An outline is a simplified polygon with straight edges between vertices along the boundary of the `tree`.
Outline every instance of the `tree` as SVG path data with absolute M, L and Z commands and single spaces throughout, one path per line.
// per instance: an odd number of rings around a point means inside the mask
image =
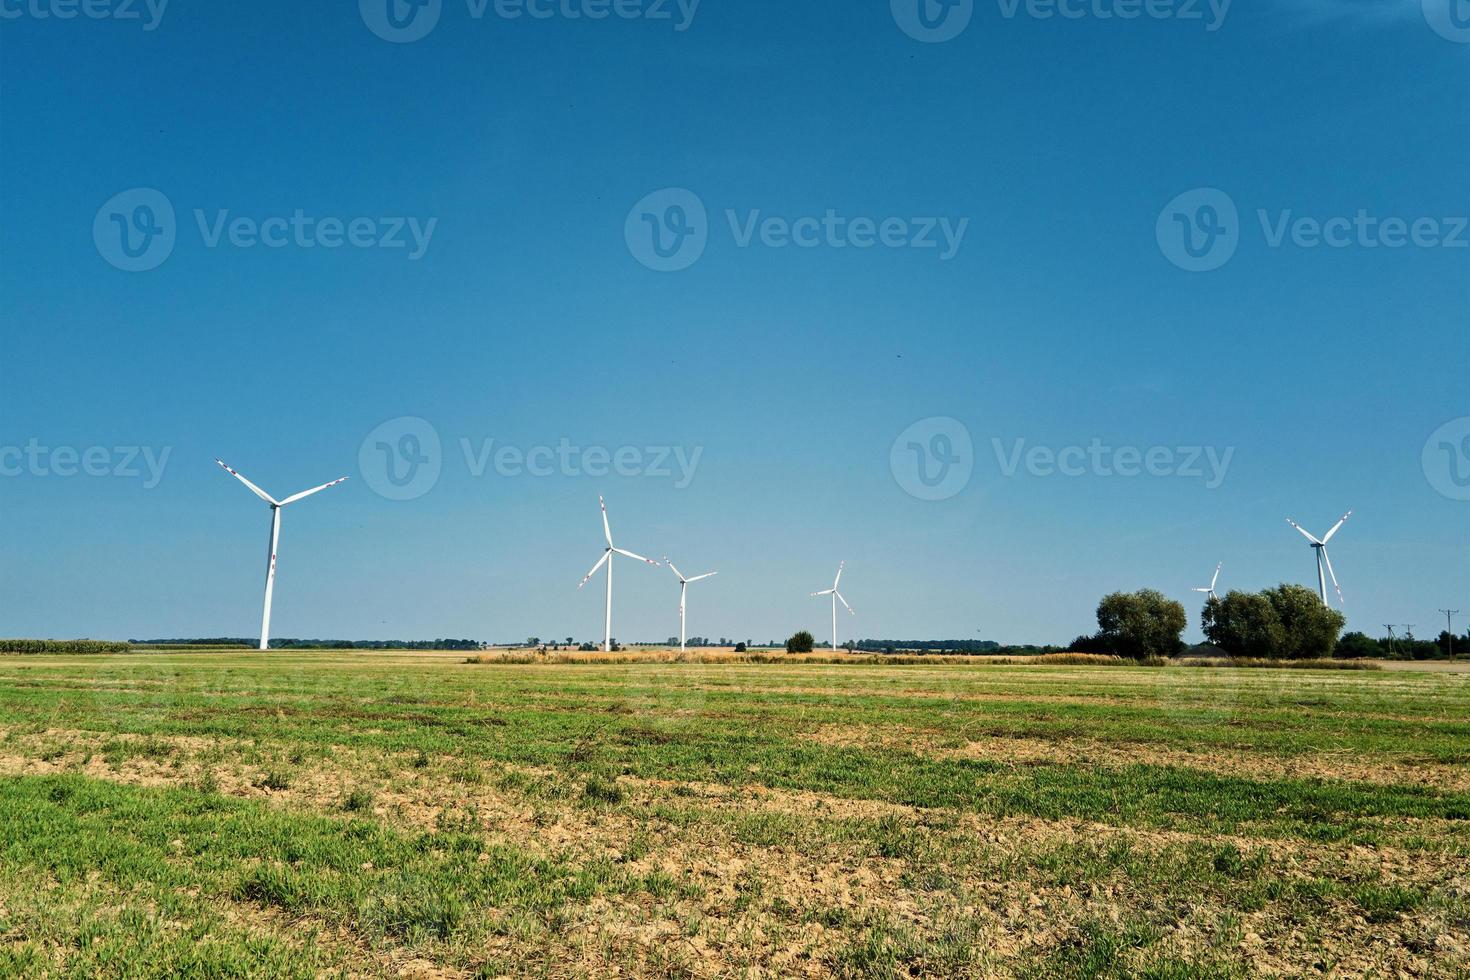
M 1340 659 L 1357 659 L 1372 658 L 1382 656 L 1383 652 L 1380 643 L 1361 632 L 1348 632 L 1338 640 L 1333 656 Z
M 1202 628 L 1207 639 L 1233 657 L 1276 658 L 1285 647 L 1285 633 L 1275 608 L 1264 594 L 1259 594 L 1231 591 L 1222 599 L 1215 597 L 1208 598 L 1202 614 Z
M 1207 638 L 1232 656 L 1280 659 L 1314 659 L 1332 656 L 1345 621 L 1342 614 L 1323 605 L 1316 593 L 1304 586 L 1284 584 L 1257 594 L 1232 591 L 1223 599 L 1213 598 L 1207 601 L 1203 615 L 1204 632 Z
M 786 641 L 786 648 L 788 653 L 811 653 L 814 647 L 814 639 L 811 633 L 803 630 L 795 633 Z
M 1285 633 L 1286 645 L 1281 655 L 1287 659 L 1323 659 L 1331 657 L 1339 636 L 1345 624 L 1345 615 L 1324 605 L 1316 592 L 1304 586 L 1293 584 L 1282 584 L 1276 588 L 1267 590 L 1262 593 L 1274 607 Z
M 735 652 L 740 653 L 747 652 L 747 644 L 744 642 L 738 642 L 735 647 Z
M 1136 659 L 1154 656 L 1171 656 L 1183 649 L 1182 635 L 1188 623 L 1183 605 L 1166 597 L 1156 590 L 1145 589 L 1132 593 L 1114 593 L 1103 598 L 1098 607 L 1099 639 L 1114 653 Z

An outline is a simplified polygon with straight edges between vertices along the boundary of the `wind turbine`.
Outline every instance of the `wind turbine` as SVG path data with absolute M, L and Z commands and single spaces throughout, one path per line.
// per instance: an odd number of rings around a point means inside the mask
M 1343 525 L 1352 515 L 1352 511 L 1348 511 L 1332 528 L 1329 532 L 1320 539 L 1308 532 L 1293 520 L 1287 519 L 1290 524 L 1311 542 L 1312 547 L 1316 553 L 1317 571 L 1319 582 L 1319 594 L 1324 605 L 1329 605 L 1325 590 L 1324 563 L 1327 575 L 1331 577 L 1334 587 L 1338 594 L 1340 603 L 1345 602 L 1326 549 L 1327 543 L 1335 536 Z
M 680 648 L 681 652 L 685 650 L 685 637 L 686 597 L 688 584 L 712 577 L 719 573 L 711 572 L 686 579 L 666 556 L 663 560 L 679 579 L 681 585 L 679 605 L 680 623 Z
M 1206 594 L 1208 598 L 1216 598 L 1215 587 L 1218 581 L 1220 571 L 1223 566 L 1223 562 L 1218 564 L 1211 582 L 1210 586 L 1205 588 L 1193 588 L 1192 591 Z
M 831 613 L 832 625 L 832 648 L 834 653 L 838 647 L 837 620 L 836 610 L 839 599 L 849 612 L 855 616 L 855 612 L 838 590 L 841 576 L 845 566 L 845 561 L 840 563 L 832 589 L 811 593 L 811 597 L 831 596 L 832 609 Z
M 607 545 L 603 555 L 579 584 L 580 590 L 603 565 L 607 564 L 607 581 L 605 615 L 605 634 L 604 651 L 611 652 L 612 573 L 613 569 L 612 557 L 615 553 L 656 566 L 660 563 L 614 546 L 611 534 L 604 499 L 599 495 L 599 500 Z
M 268 649 L 269 632 L 280 525 L 281 508 L 346 481 L 347 477 L 298 493 L 279 501 L 269 495 L 221 460 L 215 459 L 218 464 L 242 483 L 258 497 L 270 505 L 272 513 L 260 643 L 259 650 L 264 651 Z

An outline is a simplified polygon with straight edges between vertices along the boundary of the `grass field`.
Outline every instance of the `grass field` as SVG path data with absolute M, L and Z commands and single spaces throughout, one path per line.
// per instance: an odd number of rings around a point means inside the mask
M 0 658 L 0 975 L 27 975 L 798 976 L 1466 976 L 1470 967 L 1470 673 L 956 665 L 688 664 L 465 664 L 463 655 L 236 653 Z

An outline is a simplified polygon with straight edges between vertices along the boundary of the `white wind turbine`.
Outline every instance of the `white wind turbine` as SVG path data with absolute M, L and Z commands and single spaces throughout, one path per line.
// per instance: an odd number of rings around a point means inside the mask
M 686 579 L 666 556 L 663 560 L 679 579 L 681 585 L 679 605 L 680 625 L 680 650 L 684 651 L 686 647 L 685 639 L 686 597 L 688 584 L 715 576 L 718 572 L 711 572 Z
M 1332 528 L 1329 532 L 1320 539 L 1308 532 L 1289 517 L 1287 522 L 1309 540 L 1316 554 L 1317 571 L 1319 582 L 1319 594 L 1324 605 L 1329 605 L 1325 589 L 1324 565 L 1338 595 L 1340 603 L 1344 602 L 1342 591 L 1336 579 L 1326 548 L 1327 543 L 1335 536 L 1346 521 L 1351 517 L 1353 512 L 1349 511 Z
M 832 648 L 834 653 L 838 647 L 837 618 L 836 614 L 837 602 L 841 601 L 843 606 L 854 616 L 855 612 L 838 590 L 841 576 L 845 566 L 845 561 L 840 563 L 832 589 L 811 593 L 812 597 L 831 596 Z
M 605 618 L 605 632 L 604 651 L 611 651 L 612 572 L 613 568 L 612 557 L 615 553 L 656 566 L 660 563 L 614 546 L 611 534 L 604 499 L 599 495 L 599 500 L 607 545 L 603 555 L 579 584 L 580 590 L 603 565 L 607 564 L 607 580 Z
M 1193 588 L 1192 591 L 1206 594 L 1208 598 L 1216 598 L 1216 593 L 1215 588 L 1224 562 L 1218 564 L 1211 582 L 1210 586 L 1205 588 Z
M 271 507 L 272 515 L 260 642 L 259 649 L 263 651 L 268 649 L 269 632 L 280 525 L 280 512 L 283 507 L 343 482 L 349 478 L 345 477 L 296 494 L 279 501 L 269 495 L 221 460 L 216 459 L 217 463 Z

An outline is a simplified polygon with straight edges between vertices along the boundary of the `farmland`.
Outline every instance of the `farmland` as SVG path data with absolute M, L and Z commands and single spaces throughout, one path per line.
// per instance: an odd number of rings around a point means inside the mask
M 464 654 L 293 652 L 0 657 L 0 974 L 548 976 L 1248 976 L 1262 973 L 1456 977 L 1470 968 L 1470 674 L 1454 670 L 1333 671 L 960 664 L 466 663 Z

